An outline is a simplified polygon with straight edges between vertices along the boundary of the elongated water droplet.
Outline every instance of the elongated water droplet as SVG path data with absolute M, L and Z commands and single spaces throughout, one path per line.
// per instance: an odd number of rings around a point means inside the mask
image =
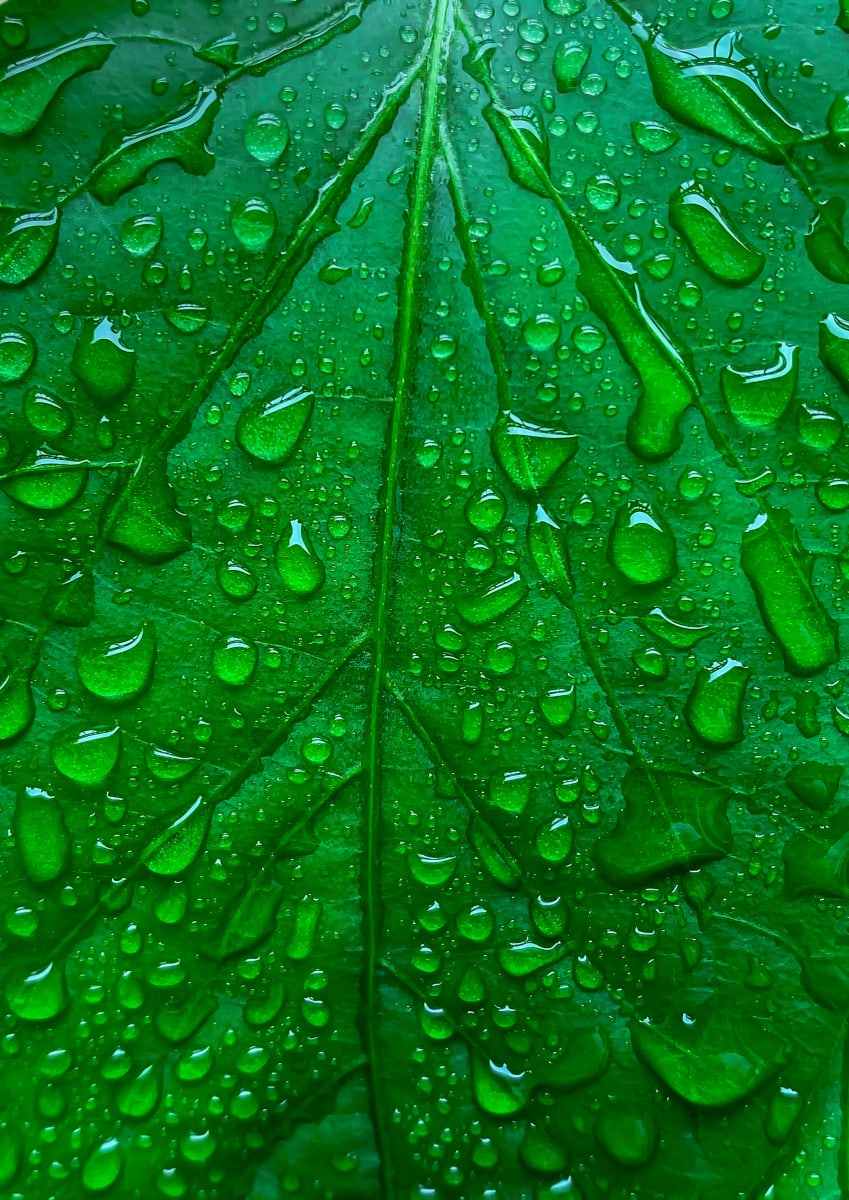
M 586 43 L 578 41 L 565 41 L 558 44 L 555 54 L 553 69 L 558 92 L 568 92 L 577 88 L 590 54 L 590 48 Z
M 220 105 L 218 94 L 212 87 L 202 87 L 194 101 L 164 122 L 153 124 L 122 137 L 108 136 L 103 146 L 99 164 L 92 173 L 91 191 L 103 204 L 112 204 L 125 192 L 143 182 L 149 170 L 157 163 L 176 160 L 188 174 L 205 175 L 213 168 L 215 160 L 206 143 L 211 134 Z
M 31 335 L 23 330 L 11 327 L 0 330 L 0 383 L 12 383 L 20 379 L 31 369 L 36 357 L 36 345 Z
M 708 625 L 686 625 L 667 615 L 662 608 L 656 607 L 645 617 L 639 619 L 639 623 L 652 635 L 661 639 L 675 648 L 689 650 L 710 634 L 712 628 Z
M 643 52 L 657 102 L 674 117 L 693 127 L 719 136 L 735 146 L 741 146 L 769 162 L 782 163 L 786 152 L 803 136 L 800 127 L 790 120 L 769 92 L 756 60 L 741 48 L 739 31 L 728 31 L 715 40 L 696 46 L 674 47 L 658 31 L 650 30 L 637 16 L 627 21 Z
M 721 858 L 730 853 L 733 843 L 732 830 L 726 814 L 728 791 L 695 776 L 631 767 L 621 785 L 626 806 L 613 832 L 598 844 L 596 855 L 599 867 L 612 882 L 627 886 L 635 886 L 655 877 L 680 869 L 690 869 Z
M 114 48 L 114 43 L 100 33 L 91 32 L 78 38 L 13 63 L 6 67 L 0 75 L 0 133 L 8 137 L 22 137 L 35 128 L 52 100 L 63 84 L 76 75 L 99 68 L 105 63 Z
M 127 701 L 141 694 L 148 686 L 152 677 L 156 653 L 156 638 L 153 626 L 145 623 L 128 639 L 112 642 L 98 640 L 86 643 L 81 647 L 78 657 L 78 668 L 81 681 L 89 692 L 101 699 L 117 703 Z
M 198 855 L 204 843 L 209 825 L 210 815 L 200 796 L 168 828 L 152 845 L 144 855 L 145 866 L 154 874 L 168 876 L 179 876 L 188 868 Z
M 528 585 L 517 571 L 483 590 L 457 600 L 457 611 L 464 620 L 474 626 L 485 625 L 498 619 L 519 604 L 528 593 Z
M 752 282 L 762 271 L 766 261 L 764 254 L 757 250 L 732 227 L 730 219 L 719 201 L 705 191 L 701 184 L 692 180 L 680 185 L 670 198 L 670 220 L 674 227 L 685 237 L 701 266 L 716 278 L 730 285 L 741 286 Z
M 818 203 L 814 208 L 809 229 L 805 237 L 805 246 L 811 263 L 825 278 L 840 284 L 849 283 L 849 250 L 845 241 L 844 221 L 846 202 L 840 197 L 835 196 Z
M 548 198 L 549 189 L 540 172 L 540 167 L 547 172 L 550 160 L 550 149 L 545 127 L 536 109 L 528 104 L 514 109 L 491 103 L 484 108 L 484 116 L 498 139 L 508 163 L 510 175 L 517 183 L 531 191 Z
M 741 563 L 755 593 L 764 621 L 780 645 L 788 670 L 802 676 L 814 675 L 838 660 L 837 631 L 816 594 L 811 583 L 813 561 L 801 544 L 790 517 L 786 510 L 774 509 L 768 514 L 760 514 L 745 531 L 742 538 Z
M 236 428 L 236 438 L 241 448 L 253 457 L 261 461 L 274 464 L 282 464 L 292 454 L 305 430 L 313 409 L 314 394 L 307 389 L 297 388 L 269 399 L 252 401 L 240 415 Z
M 542 578 L 562 603 L 570 603 L 573 592 L 573 583 L 570 570 L 567 545 L 564 533 L 557 523 L 542 506 L 538 505 L 528 528 L 528 543 L 533 561 Z
M 8 286 L 17 286 L 29 281 L 44 267 L 54 252 L 59 236 L 60 215 L 57 208 L 41 212 L 10 208 L 0 208 L 0 282 Z
M 740 1101 L 757 1089 L 779 1064 L 778 1045 L 750 1021 L 721 1021 L 714 1032 L 709 1021 L 706 1029 L 688 1013 L 688 1018 L 666 1028 L 652 1024 L 647 1020 L 636 1022 L 632 1027 L 632 1040 L 637 1054 L 670 1088 L 689 1103 L 701 1108 L 723 1108 Z
M 67 458 L 45 447 L 39 450 L 5 478 L 2 485 L 6 493 L 21 504 L 38 511 L 56 511 L 75 501 L 85 488 L 88 477 L 88 464 Z
M 161 1078 L 158 1068 L 151 1064 L 123 1082 L 117 1093 L 117 1106 L 122 1115 L 131 1119 L 142 1119 L 150 1115 L 158 1106 L 161 1094 Z
M 300 521 L 292 519 L 289 534 L 280 539 L 276 553 L 276 566 L 281 579 L 287 588 L 297 596 L 307 598 L 315 594 L 323 585 L 326 573 L 324 564 L 315 551 L 308 533 Z
M 24 733 L 31 725 L 35 716 L 35 709 L 30 682 L 29 673 L 12 672 L 5 664 L 0 664 L 0 742 L 10 741 Z
M 54 796 L 39 788 L 28 787 L 18 796 L 15 813 L 15 831 L 18 850 L 27 875 L 35 883 L 47 883 L 59 878 L 67 869 L 70 859 L 70 837 L 66 826 L 62 809 Z
M 750 671 L 736 659 L 728 659 L 699 672 L 685 706 L 685 716 L 693 732 L 705 743 L 716 748 L 725 748 L 740 742 L 743 737 L 743 725 L 742 712 Z
M 823 363 L 836 377 L 845 391 L 849 395 L 849 323 L 832 311 L 821 321 L 819 327 L 819 355 Z

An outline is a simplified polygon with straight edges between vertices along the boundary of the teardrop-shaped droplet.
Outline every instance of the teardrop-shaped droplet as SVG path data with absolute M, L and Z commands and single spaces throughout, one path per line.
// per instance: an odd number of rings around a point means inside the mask
M 30 682 L 29 673 L 12 672 L 4 663 L 0 668 L 0 742 L 10 741 L 24 733 L 31 725 L 35 716 L 35 709 Z
M 107 521 L 108 539 L 110 543 L 128 550 L 146 563 L 164 563 L 191 548 L 191 532 L 188 516 L 178 508 L 176 493 L 169 478 L 165 461 L 158 458 L 151 463 L 143 463 L 127 489 L 119 494 Z
M 25 394 L 23 411 L 32 428 L 48 437 L 60 437 L 69 431 L 73 423 L 73 414 L 65 401 L 58 396 L 41 388 L 32 388 Z
M 36 345 L 31 335 L 26 331 L 12 327 L 8 327 L 0 331 L 0 383 L 9 383 L 18 381 L 31 369 L 36 357 Z
M 36 127 L 47 107 L 63 84 L 76 75 L 99 68 L 105 63 L 114 48 L 114 43 L 100 33 L 90 32 L 78 38 L 8 65 L 0 75 L 0 132 L 7 137 L 22 137 Z
M 210 815 L 201 795 L 166 830 L 148 849 L 144 856 L 145 864 L 152 873 L 165 876 L 177 876 L 182 874 L 196 858 L 204 843 L 209 825 Z
M 121 241 L 126 251 L 135 257 L 143 257 L 153 252 L 161 241 L 164 231 L 164 221 L 161 213 L 135 215 L 128 218 L 121 227 Z
M 152 677 L 156 653 L 156 638 L 153 626 L 145 623 L 128 639 L 112 642 L 100 640 L 83 644 L 78 656 L 78 668 L 81 681 L 88 691 L 101 699 L 113 702 L 123 702 L 138 696 L 146 689 Z
M 279 396 L 251 402 L 240 415 L 236 428 L 236 439 L 243 450 L 260 461 L 281 465 L 293 452 L 302 436 L 313 409 L 314 394 L 307 389 L 297 388 Z
M 90 1155 L 83 1166 L 82 1177 L 83 1186 L 88 1191 L 97 1193 L 105 1191 L 113 1186 L 121 1173 L 124 1162 L 124 1155 L 120 1143 L 113 1137 L 100 1144 Z
M 484 589 L 457 600 L 457 611 L 466 622 L 474 626 L 484 625 L 496 620 L 508 612 L 521 602 L 528 593 L 528 585 L 517 571 Z
M 56 735 L 53 740 L 51 754 L 55 766 L 60 773 L 73 782 L 86 787 L 96 787 L 102 784 L 117 765 L 121 752 L 121 729 L 117 726 L 97 726 L 93 727 L 73 727 Z
M 578 437 L 558 428 L 541 426 L 524 420 L 512 412 L 502 412 L 492 428 L 491 441 L 494 455 L 507 476 L 516 488 L 525 495 L 533 495 L 550 483 L 561 469 L 577 453 Z
M 821 321 L 819 327 L 819 356 L 823 363 L 837 378 L 845 392 L 849 393 L 849 323 L 832 311 Z
M 122 1115 L 131 1119 L 142 1119 L 150 1115 L 157 1108 L 161 1094 L 161 1080 L 159 1070 L 152 1064 L 145 1067 L 135 1075 L 131 1075 L 121 1084 L 117 1094 L 117 1106 Z
M 15 812 L 15 831 L 17 847 L 26 873 L 34 883 L 47 883 L 59 878 L 66 870 L 70 861 L 71 843 L 62 808 L 54 796 L 40 788 L 26 787 L 18 797 Z
M 82 570 L 66 559 L 64 572 L 50 590 L 46 593 L 42 607 L 45 615 L 59 624 L 82 628 L 89 624 L 94 615 L 94 579 L 90 569 Z
M 540 699 L 540 709 L 545 719 L 552 728 L 559 730 L 565 729 L 573 717 L 576 706 L 576 689 L 574 683 L 564 687 L 551 689 Z
M 766 260 L 764 254 L 755 248 L 732 227 L 731 220 L 718 200 L 712 196 L 696 181 L 691 180 L 679 186 L 670 199 L 670 219 L 673 226 L 685 237 L 700 265 L 717 279 L 732 286 L 743 286 L 753 281 L 763 269 Z
M 531 105 L 509 108 L 496 103 L 488 103 L 484 110 L 484 116 L 496 136 L 508 165 L 511 178 L 521 186 L 549 200 L 549 191 L 543 176 L 547 173 L 550 161 L 550 149 L 546 128 L 537 110 Z
M 497 1117 L 511 1116 L 519 1112 L 526 1105 L 530 1092 L 530 1082 L 525 1071 L 514 1072 L 507 1065 L 494 1062 L 485 1062 L 474 1055 L 472 1062 L 472 1083 L 475 1100 L 484 1112 Z
M 0 283 L 10 286 L 17 286 L 28 282 L 44 267 L 51 257 L 58 241 L 60 218 L 57 207 L 44 212 L 10 208 L 0 208 Z
M 44 447 L 4 478 L 2 485 L 5 492 L 19 503 L 38 511 L 56 511 L 75 501 L 84 490 L 88 479 L 88 463 L 70 459 Z
M 723 394 L 731 412 L 741 424 L 751 427 L 765 427 L 777 421 L 787 410 L 795 395 L 799 374 L 799 347 L 786 342 L 778 344 L 776 361 L 767 367 L 745 370 L 727 365 L 723 367 L 720 377 Z
M 11 1011 L 22 1020 L 38 1022 L 51 1020 L 60 1014 L 67 1005 L 69 1000 L 65 978 L 64 968 L 52 961 L 46 966 L 32 972 L 23 979 L 11 979 L 6 985 L 6 995 Z
M 647 504 L 631 503 L 620 506 L 615 516 L 610 540 L 610 560 L 629 582 L 641 586 L 656 585 L 670 580 L 678 570 L 675 541 L 671 530 L 662 517 Z
M 323 585 L 325 578 L 325 565 L 318 556 L 306 531 L 299 520 L 291 520 L 289 537 L 284 536 L 278 545 L 276 553 L 276 566 L 281 579 L 287 588 L 297 596 L 304 598 L 314 595 Z
M 590 55 L 590 46 L 585 42 L 572 40 L 560 42 L 556 48 L 553 69 L 557 90 L 563 93 L 573 91 L 578 86 Z
M 685 716 L 693 732 L 706 744 L 715 748 L 725 748 L 740 742 L 743 737 L 743 707 L 750 671 L 737 660 L 729 658 L 708 668 L 703 668 L 698 674 L 685 706 Z
M 87 321 L 75 345 L 72 360 L 72 369 L 88 393 L 95 402 L 102 405 L 110 405 L 126 394 L 134 384 L 136 369 L 136 353 L 123 343 L 120 329 L 107 316 L 100 320 Z

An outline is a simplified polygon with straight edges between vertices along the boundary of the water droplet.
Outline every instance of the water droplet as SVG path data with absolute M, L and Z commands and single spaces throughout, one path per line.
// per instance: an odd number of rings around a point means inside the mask
M 62 809 L 54 796 L 39 788 L 27 787 L 18 796 L 15 812 L 15 832 L 17 845 L 26 873 L 34 883 L 47 883 L 59 878 L 66 870 L 70 861 L 71 844 Z
M 275 233 L 277 222 L 276 213 L 270 204 L 263 197 L 253 196 L 233 206 L 231 214 L 231 226 L 240 243 L 250 252 L 257 253 L 265 248 Z
M 36 355 L 36 345 L 31 335 L 21 329 L 7 328 L 0 332 L 0 382 L 15 382 L 24 376 L 33 365 Z
M 288 537 L 281 538 L 276 551 L 276 566 L 281 579 L 288 589 L 299 597 L 307 598 L 315 594 L 323 585 L 326 573 L 324 564 L 315 551 L 308 533 L 299 520 L 293 519 L 290 523 L 290 531 Z
M 18 138 L 30 133 L 37 126 L 48 106 L 64 83 L 76 75 L 99 68 L 105 63 L 114 48 L 114 43 L 100 33 L 90 32 L 78 38 L 9 64 L 0 75 L 0 133 L 7 137 Z
M 136 633 L 123 640 L 112 642 L 100 639 L 84 643 L 78 654 L 78 669 L 81 681 L 88 691 L 102 700 L 119 703 L 135 698 L 145 690 L 151 681 L 156 654 L 156 638 L 153 626 L 145 622 Z
M 314 400 L 313 392 L 300 388 L 296 388 L 286 393 L 269 399 L 252 401 L 239 416 L 236 428 L 236 439 L 243 450 L 258 460 L 274 464 L 282 464 L 293 452 L 303 434 L 312 412 Z
M 562 429 L 531 423 L 511 412 L 501 412 L 494 424 L 491 435 L 493 453 L 506 475 L 521 493 L 532 495 L 550 484 L 561 468 L 569 462 L 577 451 L 578 438 Z
M 10 286 L 16 286 L 28 282 L 47 264 L 55 249 L 59 234 L 60 217 L 58 208 L 42 212 L 4 207 L 0 209 L 0 283 Z
M 698 674 L 685 706 L 685 716 L 693 732 L 705 743 L 717 749 L 726 748 L 740 742 L 743 737 L 742 712 L 750 671 L 737 660 L 729 658 L 708 668 L 703 668 Z
M 670 222 L 686 239 L 700 265 L 717 279 L 732 286 L 743 286 L 752 282 L 762 271 L 766 261 L 764 254 L 755 248 L 733 228 L 728 215 L 718 200 L 712 196 L 696 181 L 691 180 L 680 185 L 670 198 Z
M 51 756 L 56 769 L 68 779 L 82 786 L 91 787 L 100 786 L 116 767 L 121 753 L 121 729 L 117 726 L 105 726 L 69 728 L 54 736 L 51 749 Z
M 105 406 L 113 403 L 128 392 L 135 382 L 136 366 L 136 353 L 123 343 L 120 329 L 107 316 L 99 320 L 87 321 L 76 343 L 72 359 L 72 370 L 94 401 Z
M 289 145 L 289 127 L 284 117 L 272 112 L 263 112 L 252 115 L 246 123 L 244 136 L 246 148 L 251 156 L 266 166 L 274 165 L 283 155 Z
M 662 518 L 649 505 L 633 502 L 621 506 L 615 515 L 610 541 L 610 560 L 629 582 L 641 586 L 657 585 L 673 578 L 677 571 L 677 560 L 675 542 L 671 529 Z

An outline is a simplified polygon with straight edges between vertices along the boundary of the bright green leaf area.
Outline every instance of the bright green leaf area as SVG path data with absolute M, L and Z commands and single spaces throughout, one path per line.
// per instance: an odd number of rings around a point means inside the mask
M 849 301 L 847 0 L 648 0 L 639 13 L 618 0 L 89 0 L 12 0 L 0 7 L 0 789 L 4 831 L 0 877 L 0 1195 L 17 1200 L 156 1200 L 839 1200 L 849 1195 L 845 1036 L 849 997 L 849 704 L 843 667 L 849 564 Z

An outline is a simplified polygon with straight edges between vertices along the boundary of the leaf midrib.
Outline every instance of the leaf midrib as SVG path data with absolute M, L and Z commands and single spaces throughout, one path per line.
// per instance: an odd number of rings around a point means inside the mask
M 430 197 L 443 73 L 450 39 L 450 0 L 436 0 L 427 60 L 416 149 L 416 162 L 410 185 L 411 204 L 407 225 L 408 236 L 401 268 L 397 330 L 396 380 L 387 446 L 385 450 L 382 493 L 373 584 L 375 600 L 371 630 L 373 653 L 367 696 L 366 795 L 363 905 L 364 909 L 365 955 L 363 982 L 363 1036 L 367 1054 L 371 1109 L 383 1197 L 389 1200 L 397 1193 L 385 1130 L 378 1046 L 378 975 L 381 925 L 380 876 L 382 801 L 383 702 L 388 644 L 387 618 L 391 587 L 398 491 L 415 352 L 421 262 L 426 241 L 426 212 Z

